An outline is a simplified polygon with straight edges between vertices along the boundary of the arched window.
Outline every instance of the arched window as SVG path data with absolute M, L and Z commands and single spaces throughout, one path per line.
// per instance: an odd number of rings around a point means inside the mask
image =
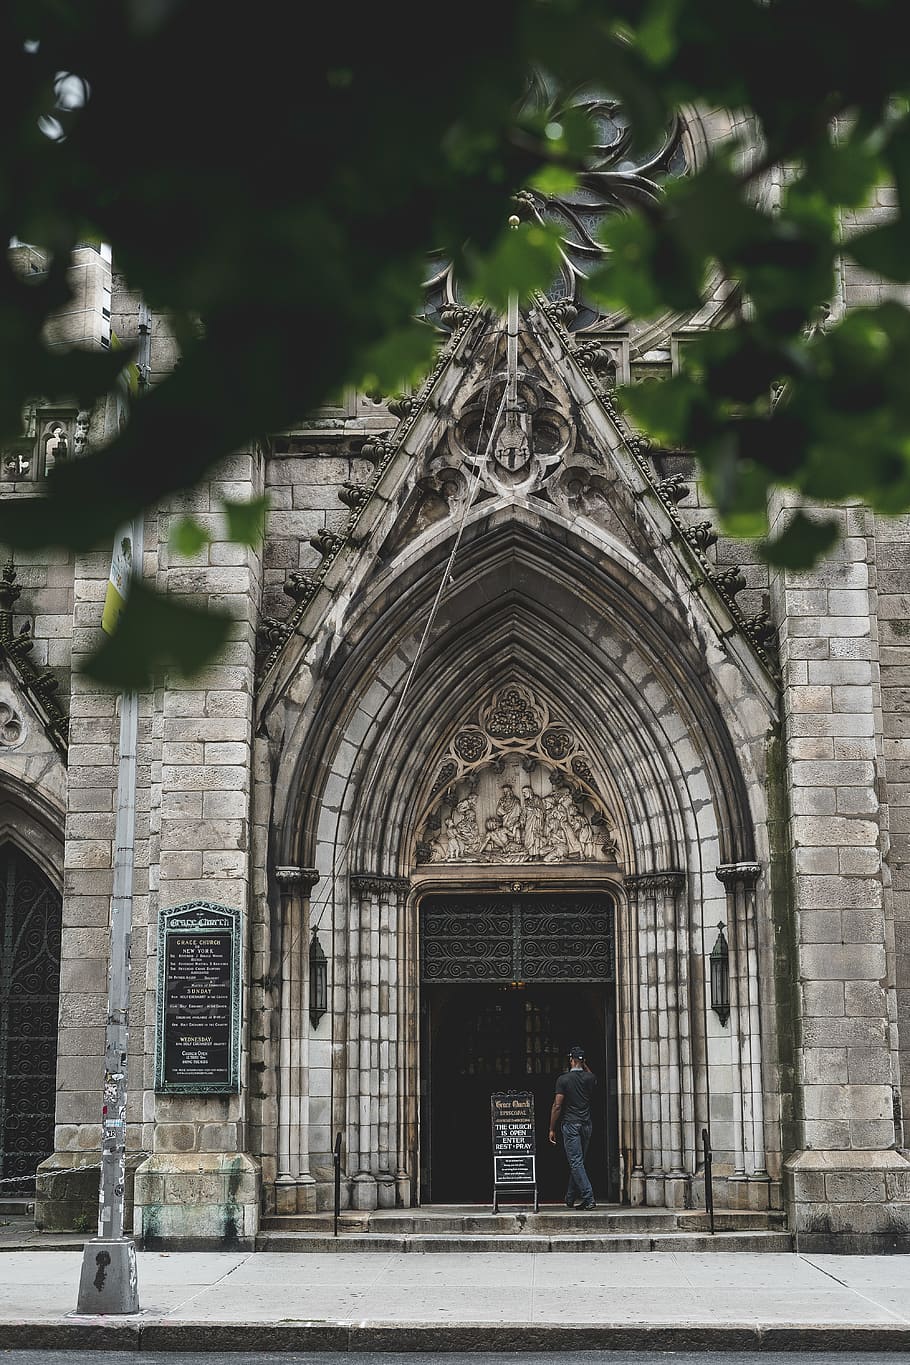
M 21 1192 L 32 1192 L 31 1180 L 40 1161 L 53 1153 L 61 927 L 61 897 L 30 858 L 7 841 L 0 845 L 0 1177 L 5 1181 L 21 1179 Z M 18 1193 L 19 1185 L 4 1184 L 4 1194 Z

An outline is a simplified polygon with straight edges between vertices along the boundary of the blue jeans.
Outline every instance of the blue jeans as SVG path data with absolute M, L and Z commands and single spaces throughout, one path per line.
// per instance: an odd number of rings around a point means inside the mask
M 563 1121 L 562 1126 L 563 1143 L 569 1166 L 569 1178 L 565 1202 L 569 1204 L 580 1200 L 584 1205 L 594 1202 L 593 1190 L 583 1162 L 592 1136 L 592 1122 L 583 1122 Z

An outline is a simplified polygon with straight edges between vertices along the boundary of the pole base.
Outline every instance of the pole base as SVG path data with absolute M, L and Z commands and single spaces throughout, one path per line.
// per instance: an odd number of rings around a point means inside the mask
M 137 1313 L 139 1309 L 137 1262 L 134 1241 L 125 1238 L 111 1239 L 97 1237 L 85 1244 L 76 1313 L 85 1315 Z

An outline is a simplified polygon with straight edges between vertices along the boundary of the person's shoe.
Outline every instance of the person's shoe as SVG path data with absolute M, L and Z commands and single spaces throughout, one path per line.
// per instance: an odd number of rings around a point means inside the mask
M 584 1203 L 577 1206 L 580 1210 L 586 1211 L 593 1210 L 597 1208 L 596 1202 L 592 1200 L 592 1201 L 588 1203 Z

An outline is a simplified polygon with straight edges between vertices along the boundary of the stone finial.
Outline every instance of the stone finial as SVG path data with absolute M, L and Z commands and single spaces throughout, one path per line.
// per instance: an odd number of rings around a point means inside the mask
M 675 504 L 682 502 L 692 490 L 681 474 L 674 474 L 660 481 L 656 486 L 656 490 L 663 500 Z
M 318 588 L 317 580 L 311 575 L 303 571 L 294 571 L 289 574 L 283 589 L 284 593 L 298 605 L 312 597 Z
M 358 453 L 360 457 L 368 460 L 375 466 L 381 465 L 391 452 L 391 437 L 386 433 L 377 433 L 364 442 Z
M 257 630 L 257 636 L 269 650 L 279 647 L 294 633 L 293 628 L 288 622 L 273 617 L 267 616 L 262 618 Z
M 343 542 L 343 538 L 337 534 L 324 527 L 313 536 L 309 538 L 309 544 L 316 549 L 323 559 L 330 559 L 337 551 Z
M 14 606 L 21 594 L 22 588 L 16 583 L 17 573 L 14 562 L 10 561 L 4 565 L 0 579 L 0 612 L 13 613 Z
M 615 383 L 617 368 L 616 360 L 612 350 L 604 343 L 590 337 L 581 342 L 575 347 L 574 354 L 575 359 L 588 369 L 600 380 Z
M 717 587 L 723 595 L 732 598 L 746 587 L 746 580 L 740 569 L 735 566 L 710 575 L 708 580 Z
M 358 484 L 347 480 L 336 492 L 339 500 L 356 512 L 368 502 L 372 491 L 370 485 Z
M 717 542 L 718 534 L 710 521 L 706 520 L 685 528 L 683 533 L 687 541 L 695 548 L 703 553 Z
M 415 405 L 415 401 L 412 396 L 401 394 L 397 394 L 387 400 L 387 407 L 390 412 L 400 420 L 404 420 L 411 412 Z
M 777 634 L 776 629 L 767 612 L 763 611 L 744 619 L 744 626 L 750 637 L 754 639 L 759 646 L 763 648 L 773 643 L 776 639 Z

